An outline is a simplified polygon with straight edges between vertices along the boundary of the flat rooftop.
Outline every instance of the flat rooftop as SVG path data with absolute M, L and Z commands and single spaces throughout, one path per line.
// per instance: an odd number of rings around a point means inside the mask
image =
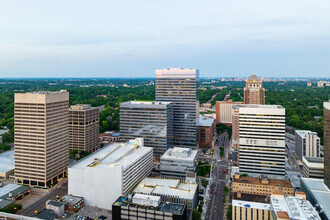
M 14 169 L 14 150 L 10 150 L 12 151 L 8 151 L 1 153 L 0 154 L 0 172 L 1 172 L 5 173 L 10 171 Z
M 136 139 L 128 142 L 122 143 L 118 142 L 107 145 L 99 150 L 76 162 L 69 166 L 69 169 L 85 169 L 86 167 L 95 169 L 99 169 L 110 168 L 116 166 L 122 166 L 124 170 L 137 161 L 147 153 L 154 150 L 149 147 L 142 147 Z
M 323 179 L 304 178 L 302 176 L 301 180 L 308 188 L 310 190 L 325 191 L 329 191 L 328 187 L 325 184 Z
M 77 110 L 83 111 L 95 109 L 99 109 L 99 107 L 93 107 L 89 104 L 78 104 L 74 105 L 71 105 L 70 107 L 70 111 L 74 110 L 75 111 L 79 111 Z
M 113 204 L 113 205 L 118 206 L 130 207 L 134 207 L 143 209 L 160 211 L 174 214 L 178 215 L 182 215 L 184 213 L 185 207 L 184 205 L 178 204 L 161 202 L 159 206 L 156 207 L 152 206 L 141 205 L 128 202 L 128 199 L 123 197 L 119 197 Z M 134 194 L 137 195 L 139 194 Z
M 198 184 L 186 183 L 180 183 L 180 180 L 176 179 L 170 179 L 150 178 L 145 178 L 140 182 L 134 190 L 133 192 L 135 193 L 139 193 L 155 195 L 160 195 L 179 196 L 177 197 L 184 199 L 191 200 L 193 199 L 198 186 Z
M 196 124 L 198 126 L 211 127 L 213 124 L 215 120 L 211 118 L 210 118 L 200 115 L 198 119 L 197 117 Z
M 120 104 L 121 107 L 132 108 L 156 108 L 154 109 L 165 108 L 163 109 L 167 108 L 167 106 L 172 104 L 171 102 L 153 101 L 128 101 Z
M 68 195 L 64 195 L 61 200 L 64 203 L 68 205 L 74 205 L 78 203 L 78 202 L 84 198 L 75 196 Z
M 317 135 L 317 133 L 315 132 L 313 132 L 309 130 L 295 130 L 295 133 L 299 134 L 301 137 L 307 137 L 307 135 Z
M 293 196 L 286 196 L 282 198 L 283 197 L 273 196 L 272 194 L 271 198 L 271 202 L 272 208 L 273 209 L 275 213 L 279 213 L 286 212 L 288 215 L 290 219 L 303 220 L 313 220 L 313 219 L 317 220 L 321 220 L 316 211 L 310 203 L 310 202 L 304 199 Z
M 176 148 L 171 148 L 169 149 L 162 155 L 160 160 L 170 160 L 181 161 L 185 161 L 194 162 L 195 159 L 198 153 L 198 150 L 193 150 L 189 148 L 184 148 L 174 147 Z
M 234 109 L 239 108 L 258 108 L 263 109 L 261 108 L 268 109 L 285 109 L 281 106 L 279 105 L 267 105 L 251 104 L 240 104 L 236 105 L 233 105 L 233 107 Z
M 243 193 L 242 192 L 240 197 L 238 197 L 238 192 L 233 192 L 232 195 L 232 199 L 245 201 L 250 202 L 254 202 L 261 203 L 270 204 L 270 198 L 268 196 L 264 195 L 258 195 Z
M 12 203 L 14 203 L 14 200 L 7 200 L 8 197 L 9 199 L 9 193 L 11 193 L 13 198 L 14 197 L 15 197 L 21 193 L 22 193 L 30 189 L 30 187 L 21 185 L 13 184 L 8 184 L 0 188 L 0 209 L 1 209 L 7 206 Z
M 253 208 L 265 210 L 271 210 L 270 199 L 265 196 L 261 195 L 257 195 L 247 194 L 242 193 L 240 198 L 237 197 L 237 193 L 233 193 L 232 201 L 232 205 L 234 206 L 241 207 Z
M 273 179 L 268 179 L 267 177 L 268 183 L 269 184 L 263 184 L 261 183 L 261 179 L 257 177 L 248 177 L 240 176 L 239 179 L 233 179 L 233 183 L 239 183 L 250 184 L 261 185 L 276 186 L 280 186 L 290 188 L 294 188 L 289 180 Z

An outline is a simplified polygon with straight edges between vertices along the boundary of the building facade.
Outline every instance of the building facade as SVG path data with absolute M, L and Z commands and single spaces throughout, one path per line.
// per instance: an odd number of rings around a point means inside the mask
M 233 105 L 244 104 L 241 102 L 233 102 L 231 99 L 227 101 L 216 101 L 216 122 L 230 125 L 232 124 L 232 119 L 233 111 L 232 107 Z
M 158 159 L 168 148 L 173 147 L 173 104 L 169 102 L 145 102 L 129 101 L 120 104 L 120 133 L 123 140 L 127 140 L 137 138 L 144 138 L 144 145 L 147 147 L 152 147 L 154 150 L 154 154 Z
M 238 107 L 237 105 L 232 107 L 232 145 L 235 150 L 238 150 L 239 148 L 239 115 L 239 105 Z
M 173 102 L 173 118 L 174 146 L 179 147 L 190 147 L 195 148 L 197 145 L 197 138 L 196 119 L 198 115 L 198 110 L 199 104 L 198 99 L 199 71 L 195 69 L 172 68 L 156 70 L 156 101 Z
M 303 162 L 302 160 L 303 165 L 303 169 L 302 171 L 303 177 L 308 178 L 316 178 L 323 179 L 324 177 L 324 158 L 322 157 L 303 157 Z
M 255 75 L 251 75 L 246 81 L 246 86 L 244 89 L 244 103 L 247 104 L 255 104 L 264 105 L 265 103 L 265 89 L 264 89 L 262 84 L 262 80 L 260 79 Z
M 160 173 L 162 177 L 166 177 L 175 178 L 185 179 L 187 177 L 188 173 L 196 173 L 197 165 L 197 156 L 198 152 L 199 151 L 190 149 L 184 148 L 171 148 L 173 149 L 168 149 L 162 156 L 160 159 Z
M 330 188 L 330 102 L 324 102 L 323 118 L 324 134 L 324 181 L 326 185 Z
M 90 105 L 85 105 L 77 104 L 79 105 L 74 105 L 70 107 L 69 112 L 69 116 L 70 146 L 69 144 L 70 150 L 85 151 L 93 152 L 98 148 L 99 128 L 99 108 L 93 107 Z
M 68 169 L 68 194 L 84 198 L 84 204 L 106 209 L 111 209 L 114 201 L 120 196 L 125 196 L 144 178 L 150 175 L 153 167 L 153 149 L 149 147 L 144 147 L 142 138 L 138 138 L 125 143 L 112 143 L 71 165 Z
M 161 202 L 161 197 L 157 196 L 148 195 L 140 194 L 134 194 L 131 198 L 127 197 L 119 197 L 112 206 L 112 219 L 115 220 L 129 219 L 164 220 L 186 220 L 187 218 L 186 206 L 185 205 L 166 202 Z
M 59 178 L 63 177 L 66 172 L 69 160 L 69 94 L 65 89 L 58 92 L 49 92 L 15 93 L 15 179 L 17 183 L 35 186 L 44 187 L 50 186 Z
M 200 115 L 198 119 L 197 117 L 197 126 L 199 147 L 202 148 L 212 148 L 213 146 L 213 139 L 215 131 L 215 120 L 211 118 L 210 118 Z
M 283 179 L 285 176 L 285 110 L 282 106 L 274 105 L 239 105 L 239 167 L 240 173 L 245 173 L 251 176 L 258 177 L 261 175 L 266 175 L 270 178 L 279 178 Z
M 318 137 L 316 132 L 309 131 L 305 130 L 296 130 L 295 133 L 295 151 L 298 156 L 302 162 L 304 156 L 311 157 L 320 157 L 320 138 Z
M 294 188 L 291 183 L 290 181 L 286 180 L 272 179 L 268 179 L 267 177 L 262 176 L 258 178 L 254 177 L 242 177 L 238 175 L 234 175 L 233 181 L 232 184 L 232 192 L 239 192 L 247 194 L 262 195 L 266 196 L 267 195 L 271 195 L 271 194 L 274 189 L 278 189 L 283 191 L 286 195 L 294 195 Z

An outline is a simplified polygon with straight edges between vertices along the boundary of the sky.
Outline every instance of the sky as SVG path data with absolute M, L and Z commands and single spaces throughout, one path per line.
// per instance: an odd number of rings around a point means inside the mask
M 0 78 L 19 77 L 153 77 L 156 69 L 175 67 L 195 68 L 200 70 L 200 77 L 245 77 L 252 74 L 268 77 L 330 77 L 330 0 L 324 0 L 123 0 L 0 0 Z

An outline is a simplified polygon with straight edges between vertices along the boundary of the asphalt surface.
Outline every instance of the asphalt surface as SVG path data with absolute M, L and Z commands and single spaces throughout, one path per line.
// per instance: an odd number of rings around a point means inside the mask
M 60 183 L 51 189 L 42 197 L 37 201 L 28 207 L 19 212 L 20 215 L 29 216 L 31 217 L 36 215 L 35 211 L 41 211 L 45 206 L 46 201 L 52 199 L 56 199 L 58 195 L 58 197 L 62 197 L 68 193 L 67 181 Z
M 228 171 L 228 162 L 226 159 L 227 148 L 229 143 L 228 133 L 219 134 L 218 143 L 215 147 L 213 157 L 213 161 L 212 176 L 210 180 L 210 191 L 209 189 L 210 198 L 207 204 L 207 208 L 205 216 L 205 219 L 209 220 L 216 220 L 223 219 L 224 213 L 223 190 L 226 185 L 228 181 L 227 175 Z M 219 146 L 225 146 L 225 150 L 224 155 L 222 160 L 220 159 L 219 152 Z

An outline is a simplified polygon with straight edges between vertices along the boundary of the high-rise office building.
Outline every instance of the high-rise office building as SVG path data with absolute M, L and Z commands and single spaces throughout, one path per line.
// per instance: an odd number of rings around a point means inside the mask
M 169 147 L 173 147 L 173 104 L 169 102 L 147 102 L 129 101 L 120 104 L 120 132 L 121 136 L 124 140 L 128 140 L 136 138 L 144 138 L 144 145 L 147 147 L 152 147 L 154 150 L 154 154 L 158 159 Z
M 283 179 L 285 176 L 285 110 L 282 106 L 274 105 L 238 105 L 239 109 L 239 169 L 240 173 L 246 173 L 250 176 L 255 176 L 266 175 L 270 178 L 278 178 Z
M 260 79 L 255 75 L 251 75 L 246 81 L 246 86 L 244 89 L 244 103 L 247 104 L 265 104 L 265 89 L 264 89 L 262 84 L 262 80 Z
M 69 135 L 70 139 L 70 144 L 69 146 L 70 150 L 85 151 L 92 152 L 96 150 L 98 146 L 99 134 L 99 108 L 93 107 L 90 105 L 85 105 L 77 104 L 79 105 L 74 105 L 70 107 L 69 112 L 69 123 L 70 131 Z
M 198 95 L 199 75 L 199 71 L 195 69 L 173 68 L 166 69 L 156 70 L 156 101 L 164 101 L 173 103 L 173 113 L 174 121 L 173 125 L 174 129 L 174 146 L 183 147 L 197 147 L 197 137 L 196 118 L 198 115 Z
M 15 93 L 15 178 L 17 183 L 35 186 L 44 187 L 50 186 L 55 181 L 60 178 L 65 174 L 69 160 L 69 94 L 65 89 L 58 92 L 49 92 Z
M 309 131 L 307 130 L 296 130 L 295 133 L 295 151 L 298 156 L 302 162 L 304 156 L 311 157 L 320 157 L 320 138 L 318 137 L 316 132 Z
M 330 188 L 330 101 L 328 102 L 324 102 L 323 123 L 324 125 L 324 181 L 326 185 Z

